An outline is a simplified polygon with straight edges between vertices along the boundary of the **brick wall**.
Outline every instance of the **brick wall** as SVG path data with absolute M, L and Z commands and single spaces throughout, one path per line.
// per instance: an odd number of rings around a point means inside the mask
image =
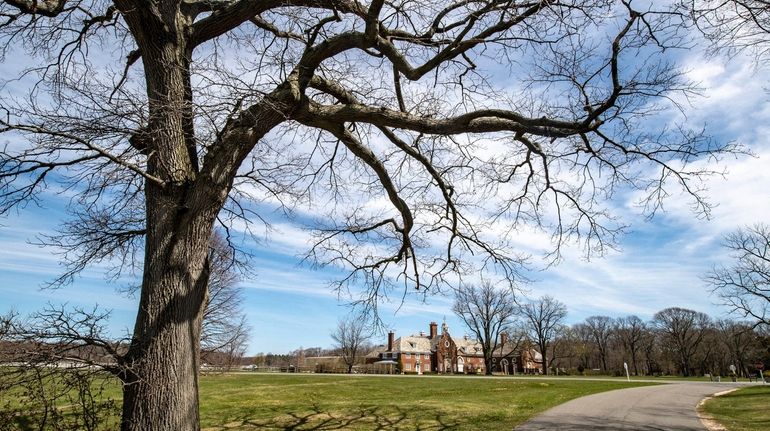
M 431 362 L 430 355 L 425 353 L 415 354 L 416 353 L 409 354 L 405 353 L 401 353 L 400 356 L 402 362 L 404 366 L 404 371 L 410 372 L 411 371 L 416 371 L 416 365 L 418 362 L 420 363 L 421 371 L 424 372 L 434 371 L 431 366 Z

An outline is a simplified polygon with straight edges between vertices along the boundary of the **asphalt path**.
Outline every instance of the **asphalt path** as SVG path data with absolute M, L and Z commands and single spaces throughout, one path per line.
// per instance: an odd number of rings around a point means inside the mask
M 699 431 L 706 430 L 695 409 L 701 400 L 716 393 L 736 388 L 744 385 L 729 383 L 704 383 L 682 382 L 609 391 L 579 398 L 560 405 L 549 410 L 516 428 L 515 431 L 557 430 L 561 431 L 584 430 L 627 430 L 650 431 L 654 430 Z

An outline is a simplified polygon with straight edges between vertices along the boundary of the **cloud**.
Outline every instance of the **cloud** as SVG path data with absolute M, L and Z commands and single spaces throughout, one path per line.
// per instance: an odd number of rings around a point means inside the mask
M 770 104 L 768 104 L 767 82 L 760 77 L 766 76 L 767 70 L 757 69 L 751 59 L 743 56 L 736 56 L 728 62 L 718 58 L 705 60 L 697 50 L 683 60 L 688 78 L 699 85 L 704 89 L 703 96 L 692 99 L 692 107 L 687 112 L 687 121 L 692 125 L 705 124 L 708 129 L 724 138 L 737 140 L 750 145 L 767 148 L 770 144 L 766 139 L 770 126 L 767 121 L 770 117 Z
M 707 267 L 701 254 L 686 252 L 672 245 L 658 251 L 634 244 L 635 237 L 626 240 L 630 243 L 624 252 L 602 259 L 597 259 L 590 262 L 574 261 L 554 267 L 534 289 L 538 294 L 547 293 L 567 304 L 570 314 L 570 320 L 577 321 L 590 315 L 604 314 L 616 317 L 628 314 L 636 314 L 643 318 L 648 318 L 661 309 L 671 306 L 679 306 L 712 312 L 716 311 L 700 277 Z

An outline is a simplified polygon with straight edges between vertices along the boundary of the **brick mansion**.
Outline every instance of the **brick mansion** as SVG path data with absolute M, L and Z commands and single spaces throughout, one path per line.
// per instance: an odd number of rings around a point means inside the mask
M 476 340 L 466 336 L 458 338 L 451 336 L 446 323 L 442 324 L 441 333 L 438 333 L 438 326 L 436 322 L 430 322 L 428 334 L 421 331 L 418 335 L 403 336 L 396 338 L 394 332 L 389 332 L 386 346 L 382 346 L 367 355 L 366 362 L 370 364 L 400 364 L 402 372 L 422 374 L 427 372 L 442 373 L 482 373 L 486 372 L 481 344 Z M 509 345 L 506 335 L 502 334 L 500 344 L 495 350 L 493 356 L 493 371 L 505 374 L 530 373 L 542 373 L 542 357 L 539 352 L 529 347 L 523 348 L 515 348 Z

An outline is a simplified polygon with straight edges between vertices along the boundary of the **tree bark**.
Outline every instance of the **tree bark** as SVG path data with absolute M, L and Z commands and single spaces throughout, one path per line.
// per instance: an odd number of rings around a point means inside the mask
M 150 128 L 154 151 L 165 152 L 164 165 L 151 168 L 151 172 L 166 180 L 166 186 L 161 188 L 151 184 L 146 184 L 147 228 L 144 269 L 140 301 L 129 358 L 130 362 L 130 375 L 124 388 L 123 431 L 152 429 L 199 430 L 198 413 L 198 378 L 201 322 L 206 301 L 208 278 L 208 249 L 213 222 L 218 209 L 216 202 L 206 208 L 194 207 L 194 194 L 202 192 L 192 187 L 195 171 L 187 151 L 186 142 L 192 134 L 185 127 L 184 109 L 178 109 L 172 105 L 160 107 Z M 178 101 L 185 101 L 184 79 L 171 85 L 159 85 Z M 184 72 L 170 70 L 168 74 L 184 74 Z M 174 102 L 165 99 L 161 104 Z
M 184 240 L 185 244 L 168 247 L 163 247 L 148 240 L 148 249 L 153 250 L 166 249 L 169 260 L 161 259 L 145 271 L 141 300 L 130 353 L 131 363 L 130 375 L 124 387 L 122 431 L 152 429 L 199 430 L 198 398 L 199 343 L 202 311 L 205 302 L 207 276 L 206 249 L 209 231 L 200 232 L 196 241 Z M 185 260 L 190 263 L 188 267 L 179 264 Z
M 145 190 L 146 218 L 145 260 L 140 301 L 131 346 L 125 362 L 128 368 L 123 393 L 123 415 L 122 430 L 199 430 L 198 401 L 198 379 L 201 321 L 206 300 L 208 277 L 208 247 L 214 219 L 219 208 L 216 201 L 205 207 L 198 206 L 194 194 L 202 192 L 193 188 L 198 171 L 197 155 L 195 151 L 190 76 L 191 53 L 185 39 L 185 18 L 173 2 L 160 2 L 157 9 L 137 8 L 126 12 L 126 19 L 142 53 L 149 106 L 149 120 L 143 133 L 148 149 L 148 172 L 164 181 L 163 186 L 147 182 Z

